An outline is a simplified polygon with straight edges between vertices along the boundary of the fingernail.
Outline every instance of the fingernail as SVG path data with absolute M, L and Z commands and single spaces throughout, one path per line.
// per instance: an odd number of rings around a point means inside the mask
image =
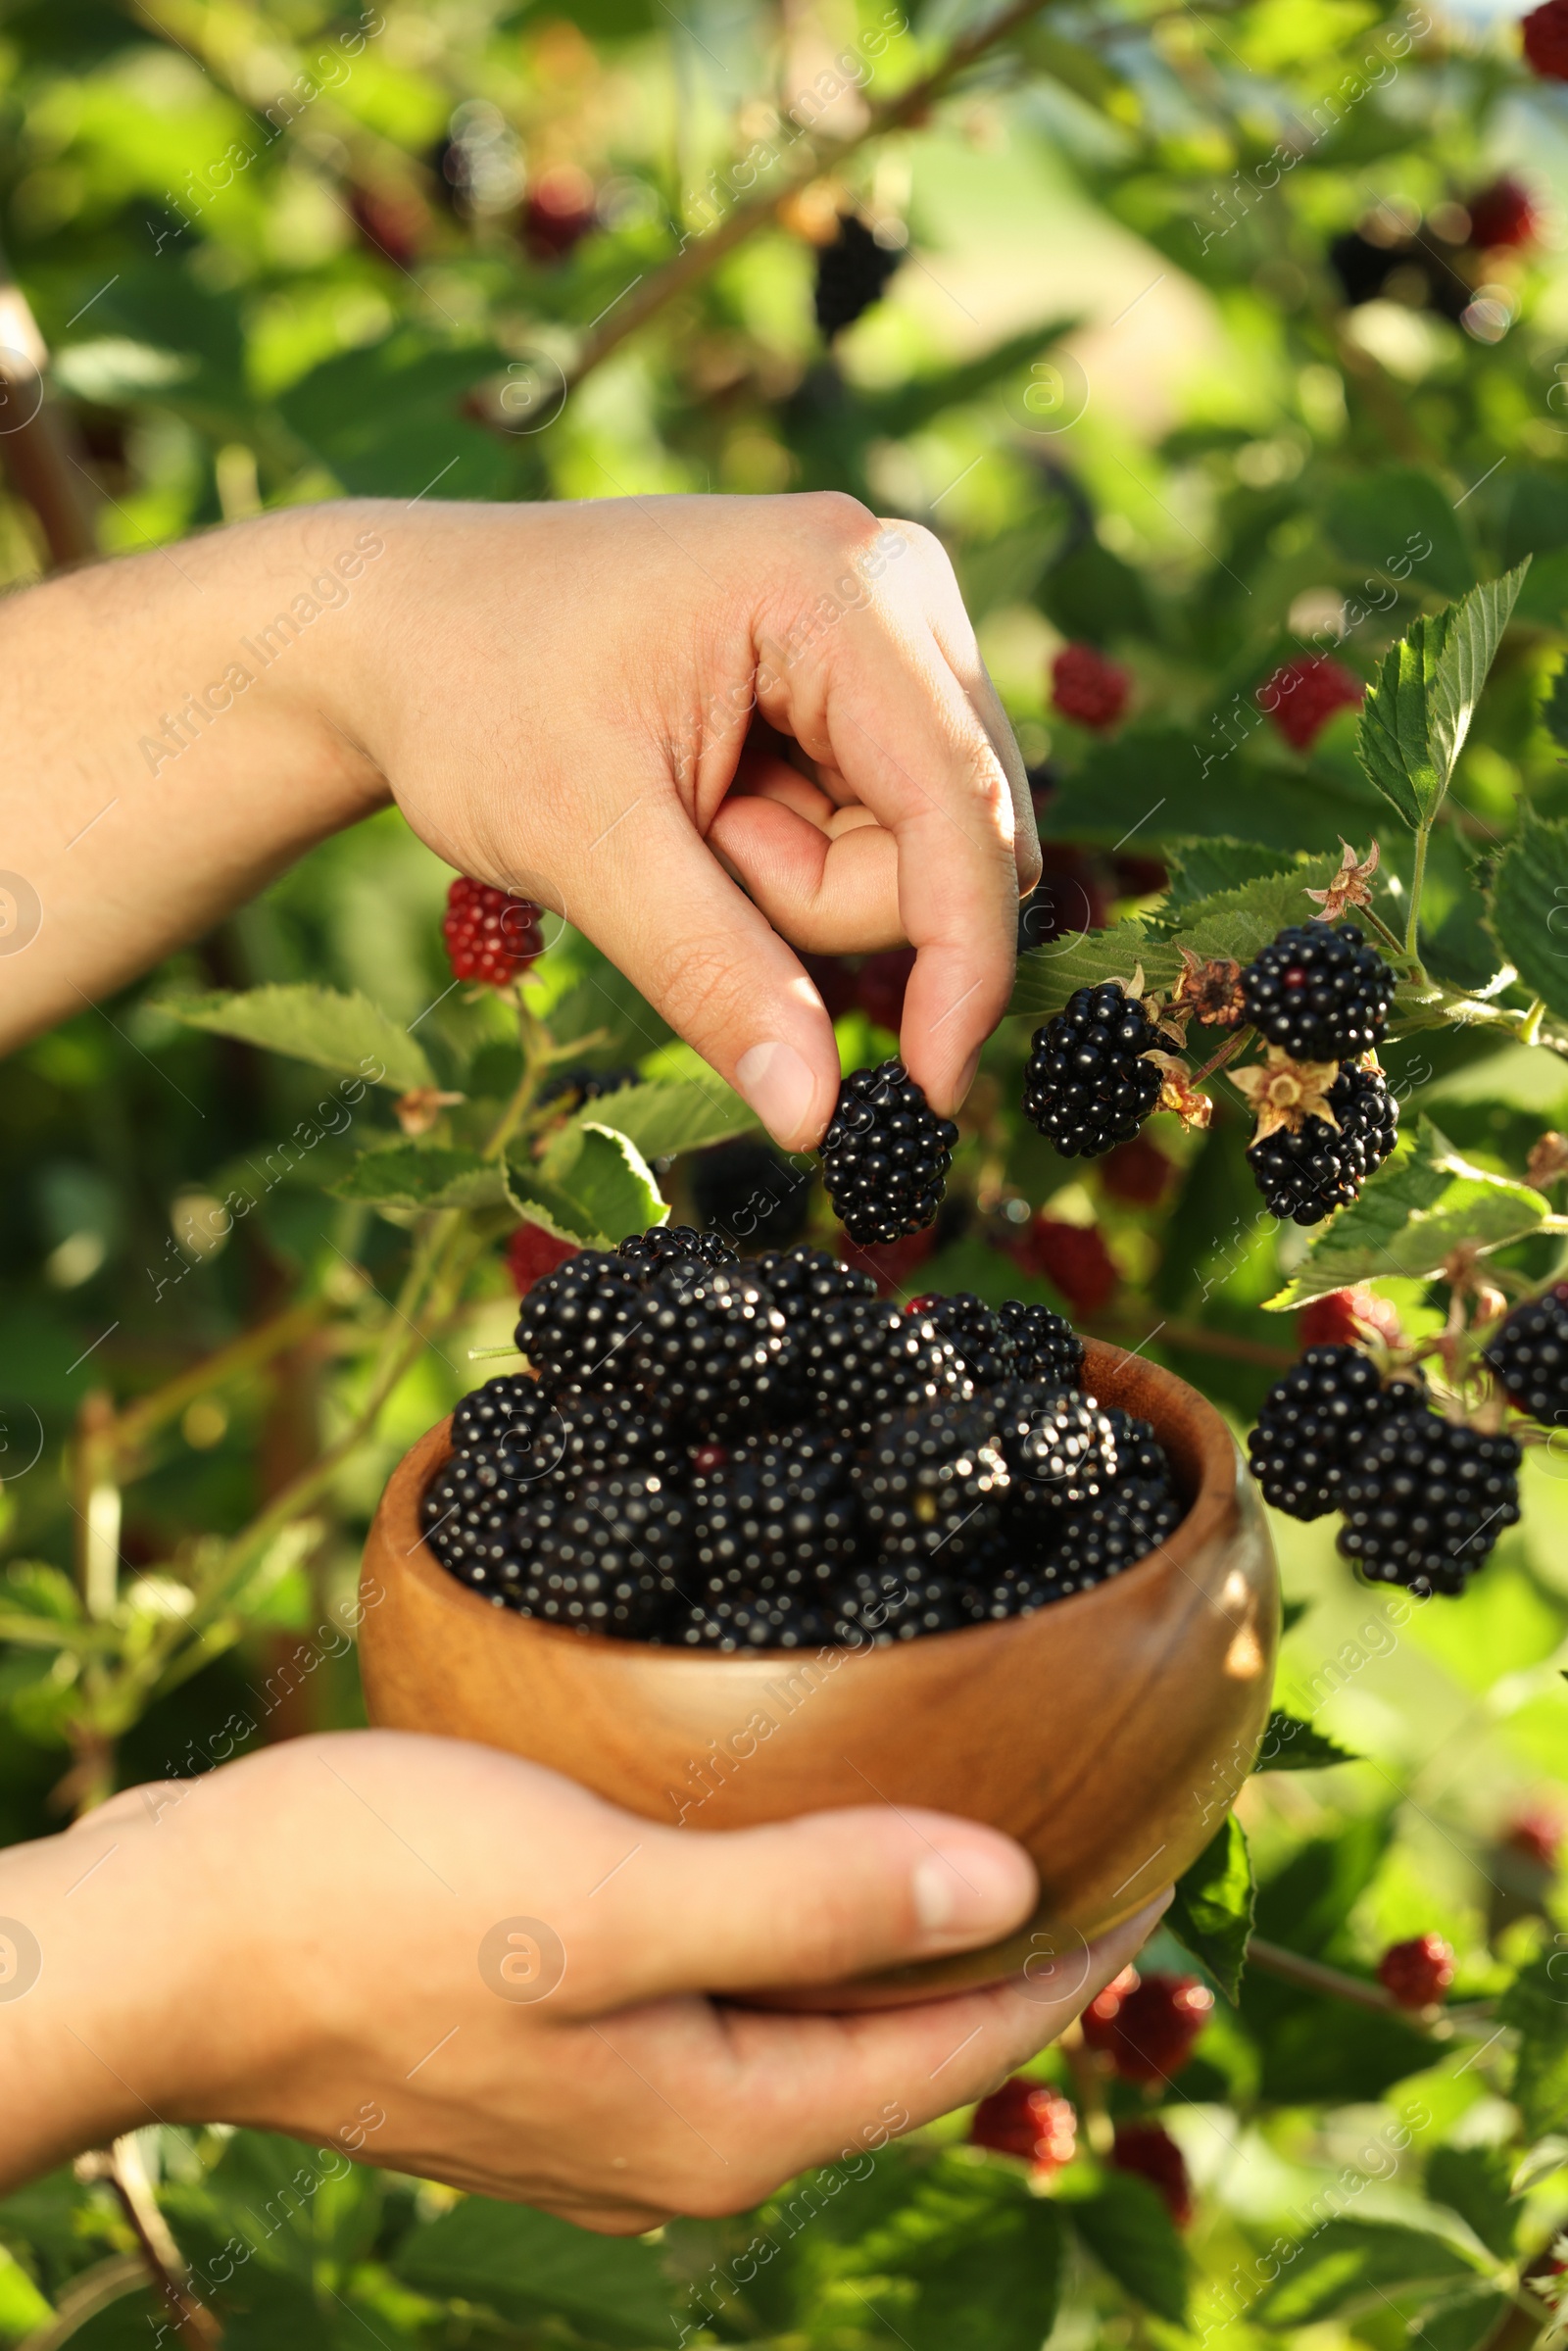
M 776 1140 L 786 1145 L 795 1142 L 810 1115 L 816 1092 L 815 1076 L 803 1055 L 786 1042 L 765 1042 L 750 1048 L 740 1058 L 735 1069 L 735 1085 Z
M 1004 1932 L 1027 1914 L 1034 1891 L 1030 1869 L 1022 1853 L 1012 1854 L 993 1843 L 966 1843 L 946 1849 L 938 1848 L 917 1863 L 911 1876 L 915 1914 L 929 1943 L 971 1943 Z

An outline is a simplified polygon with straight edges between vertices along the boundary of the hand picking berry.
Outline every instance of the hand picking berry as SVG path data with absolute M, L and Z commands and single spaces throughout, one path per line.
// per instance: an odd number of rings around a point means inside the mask
M 450 886 L 442 929 L 450 965 L 457 980 L 476 982 L 500 988 L 511 985 L 545 950 L 539 927 L 542 908 L 504 890 L 460 875 Z
M 1075 990 L 1061 1012 L 1035 1032 L 1025 1077 L 1024 1113 L 1062 1156 L 1098 1156 L 1134 1135 L 1157 1105 L 1162 1080 L 1158 1064 L 1147 1057 L 1161 1042 L 1144 1004 L 1115 981 Z
M 1311 921 L 1286 928 L 1244 968 L 1244 1015 L 1267 1041 L 1300 1062 L 1346 1061 L 1375 1049 L 1383 1035 L 1396 987 L 1394 973 L 1354 925 Z
M 890 1243 L 935 1222 L 959 1130 L 953 1121 L 939 1118 L 928 1108 L 923 1091 L 897 1059 L 858 1071 L 842 1082 L 837 1105 L 820 1150 L 823 1181 L 834 1209 L 852 1240 L 859 1245 Z
M 1413 2010 L 1425 2009 L 1440 2001 L 1455 1977 L 1455 1955 L 1446 1941 L 1436 1934 L 1430 1933 L 1390 1946 L 1379 1961 L 1377 1972 L 1380 1982 L 1398 2005 Z

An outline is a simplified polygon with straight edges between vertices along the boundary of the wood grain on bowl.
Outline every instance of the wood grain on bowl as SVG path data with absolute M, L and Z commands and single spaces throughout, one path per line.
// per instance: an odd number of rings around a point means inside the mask
M 838 2009 L 914 1999 L 1030 1968 L 1067 1990 L 1082 1942 L 1133 1913 L 1189 1865 L 1209 1839 L 1253 1761 L 1268 1707 L 1279 1616 L 1276 1569 L 1260 1507 L 1233 1439 L 1217 1411 L 1178 1377 L 1119 1349 L 1088 1342 L 1085 1389 L 1152 1422 L 1170 1457 L 1188 1515 L 1157 1552 L 1104 1584 L 1019 1618 L 882 1646 L 733 1655 L 680 1651 L 586 1635 L 497 1608 L 449 1577 L 422 1542 L 418 1510 L 423 1490 L 451 1447 L 446 1422 L 413 1447 L 389 1482 L 365 1550 L 361 1665 L 372 1724 L 478 1740 L 560 1770 L 625 1808 L 675 1829 L 720 1831 L 860 1802 L 928 1806 L 981 1819 L 1013 1835 L 1036 1859 L 1043 1893 L 1038 1917 L 1008 1942 L 838 1985 L 778 1994 L 776 2003 Z

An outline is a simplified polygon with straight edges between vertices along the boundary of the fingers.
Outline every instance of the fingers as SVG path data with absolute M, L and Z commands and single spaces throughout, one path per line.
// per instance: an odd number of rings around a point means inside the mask
M 977 1946 L 1002 1936 L 1031 1912 L 1036 1896 L 1036 1872 L 1021 1848 L 990 1828 L 935 1812 L 870 1806 L 815 1815 L 766 1828 L 718 1834 L 650 1833 L 645 1845 L 650 1867 L 618 1876 L 595 1900 L 595 1935 L 606 1954 L 612 1952 L 622 1999 L 643 1999 L 679 1991 L 731 1991 L 784 1984 L 825 1984 L 897 1962 Z M 600 1972 L 588 1969 L 583 1989 L 590 1997 Z
M 641 823 L 619 823 L 594 847 L 592 868 L 579 876 L 567 911 L 663 1016 L 750 1104 L 776 1141 L 788 1151 L 815 1147 L 836 1103 L 841 1072 L 832 1027 L 817 993 L 786 943 L 730 879 L 677 803 L 651 791 Z
M 864 953 L 905 944 L 899 908 L 898 848 L 894 838 L 866 811 L 832 833 L 771 796 L 726 800 L 710 829 L 709 841 L 745 884 L 750 897 L 778 931 L 803 952 L 818 954 Z

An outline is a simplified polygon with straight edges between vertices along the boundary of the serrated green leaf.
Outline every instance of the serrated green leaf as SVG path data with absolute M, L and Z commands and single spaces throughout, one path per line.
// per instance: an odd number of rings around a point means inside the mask
M 1253 1771 L 1292 1771 L 1320 1769 L 1362 1759 L 1319 1732 L 1308 1722 L 1282 1710 L 1272 1711 Z
M 1305 895 L 1308 890 L 1325 888 L 1340 864 L 1340 858 L 1322 856 L 1283 870 L 1260 876 L 1189 906 L 1183 915 L 1177 940 L 1200 956 L 1247 962 L 1285 926 L 1318 916 L 1322 909 Z
M 1512 2027 L 1519 2037 L 1511 2096 L 1521 2112 L 1527 2135 L 1534 2140 L 1562 2128 L 1568 2119 L 1568 1952 L 1553 1948 L 1523 1968 L 1501 1996 L 1495 2010 L 1497 2024 Z
M 1092 2193 L 1060 2196 L 1059 2208 L 1097 2261 L 1125 2292 L 1175 2327 L 1186 2323 L 1190 2270 L 1185 2246 L 1162 2198 L 1150 2182 L 1133 2175 L 1106 2171 Z
M 1475 2265 L 1440 2234 L 1393 2223 L 1335 2218 L 1316 2229 L 1286 2261 L 1278 2278 L 1246 2315 L 1253 2323 L 1284 2329 L 1306 2327 L 1365 2307 L 1379 2308 L 1391 2297 L 1475 2275 Z
M 1010 1012 L 1042 1019 L 1060 1009 L 1075 989 L 1112 978 L 1130 981 L 1142 965 L 1148 992 L 1172 989 L 1181 967 L 1175 946 L 1151 937 L 1144 923 L 1130 919 L 1102 931 L 1091 931 L 1054 941 L 1019 955 Z
M 1253 1922 L 1255 1892 L 1250 1857 L 1245 1833 L 1233 1814 L 1229 1816 L 1204 1850 L 1176 1883 L 1175 1897 L 1162 1923 L 1204 1966 L 1234 2003 L 1238 1994 Z
M 1489 898 L 1489 925 L 1504 956 L 1516 968 L 1524 985 L 1557 1016 L 1568 1018 L 1568 819 L 1543 820 L 1526 801 L 1520 801 L 1518 830 L 1497 864 Z
M 1420 1120 L 1413 1150 L 1401 1154 L 1368 1181 L 1359 1200 L 1338 1212 L 1320 1231 L 1306 1258 L 1284 1290 L 1265 1302 L 1268 1311 L 1289 1311 L 1357 1283 L 1388 1276 L 1418 1277 L 1436 1272 L 1456 1248 L 1467 1243 L 1483 1254 L 1534 1232 L 1551 1211 L 1546 1198 L 1524 1183 L 1475 1167 L 1461 1157 L 1429 1118 Z
M 1491 665 L 1528 568 L 1529 558 L 1520 567 L 1481 586 L 1440 614 L 1419 616 L 1404 638 L 1390 648 L 1363 707 L 1357 745 L 1366 774 L 1413 829 L 1432 821 L 1446 791 Z
M 1443 2146 L 1434 2149 L 1427 2163 L 1426 2183 L 1429 2196 L 1459 2214 L 1483 2244 L 1501 2260 L 1511 2259 L 1518 2210 L 1512 2191 L 1513 2158 L 1501 2147 L 1477 2145 L 1464 2147 Z
M 920 2244 L 911 2234 L 899 2248 L 892 2274 L 900 2283 L 907 2279 L 916 2288 L 913 2303 L 896 2303 L 896 2334 L 913 2351 L 1036 2351 L 1053 2329 L 1058 2305 L 1064 2242 L 1061 2213 L 1051 2201 L 1018 2197 L 974 2214 L 964 2230 Z M 857 2319 L 865 2319 L 866 2296 L 856 2294 Z
M 498 1163 L 484 1161 L 477 1152 L 406 1141 L 362 1153 L 330 1189 L 341 1199 L 409 1210 L 457 1207 L 468 1209 L 496 1206 L 508 1199 L 507 1176 Z
M 1208 840 L 1197 838 L 1169 841 L 1164 848 L 1173 878 L 1163 911 L 1172 917 L 1183 915 L 1187 909 L 1209 898 L 1237 889 L 1249 882 L 1291 869 L 1295 859 L 1278 848 L 1226 836 Z
M 760 1129 L 761 1122 L 743 1099 L 714 1074 L 704 1080 L 658 1080 L 618 1090 L 606 1101 L 592 1105 L 567 1124 L 574 1128 L 611 1123 L 635 1146 L 645 1161 L 671 1156 Z
M 646 1160 L 630 1137 L 609 1121 L 609 1113 L 601 1119 L 571 1121 L 552 1141 L 536 1172 L 550 1195 L 611 1245 L 667 1220 L 668 1210 Z M 509 1171 L 514 1195 L 532 1194 L 536 1187 L 526 1168 Z M 618 1096 L 610 1100 L 618 1108 Z
M 153 1008 L 191 1026 L 239 1039 L 347 1076 L 362 1078 L 399 1093 L 435 1084 L 434 1077 L 420 1046 L 400 1024 L 359 992 L 349 995 L 304 983 L 157 1001 Z
M 421 2291 L 485 2304 L 514 2323 L 528 2324 L 546 2313 L 568 2320 L 592 2339 L 638 2345 L 669 2340 L 675 2296 L 663 2278 L 658 2248 L 644 2238 L 597 2235 L 538 2210 L 473 2195 L 404 2238 L 392 2260 L 395 2275 Z

